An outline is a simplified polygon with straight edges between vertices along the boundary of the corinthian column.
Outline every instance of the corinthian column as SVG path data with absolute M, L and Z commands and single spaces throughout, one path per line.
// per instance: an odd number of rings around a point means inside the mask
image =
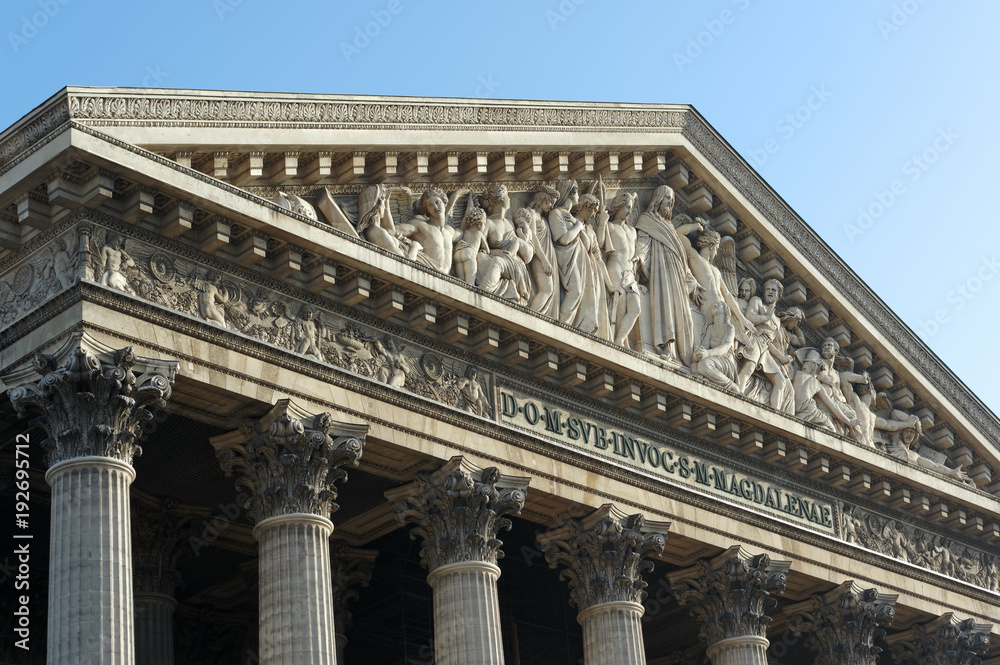
M 692 604 L 691 614 L 701 623 L 701 636 L 708 643 L 707 654 L 714 665 L 767 665 L 766 651 L 769 645 L 765 634 L 771 618 L 763 613 L 768 603 L 774 604 L 771 594 L 781 594 L 785 588 L 790 561 L 771 561 L 766 554 L 752 556 L 740 546 L 734 546 L 714 558 L 702 560 L 692 567 L 668 575 L 672 591 L 680 604 Z
M 131 347 L 115 350 L 82 332 L 74 332 L 53 355 L 36 354 L 31 366 L 5 375 L 4 382 L 14 387 L 10 399 L 22 419 L 30 412 L 41 414 L 34 422 L 43 429 L 47 437 L 42 443 L 50 467 L 45 477 L 51 488 L 51 512 L 47 660 L 49 664 L 90 663 L 97 665 L 130 665 L 135 662 L 134 643 L 129 487 L 135 476 L 131 460 L 142 451 L 136 443 L 142 422 L 152 417 L 146 407 L 163 406 L 178 363 L 135 357 Z
M 457 455 L 434 473 L 423 473 L 411 484 L 385 492 L 401 522 L 413 524 L 412 534 L 422 538 L 421 562 L 428 571 L 428 582 L 433 590 L 434 618 L 434 652 L 436 665 L 500 665 L 504 663 L 497 591 L 500 570 L 496 563 L 503 553 L 498 550 L 503 543 L 497 538 L 500 529 L 510 529 L 511 522 L 501 515 L 519 513 L 524 503 L 529 478 L 504 476 L 494 467 L 481 469 Z
M 610 504 L 606 504 L 588 516 L 545 532 L 537 539 L 551 567 L 563 566 L 561 577 L 569 581 L 572 604 L 579 610 L 578 620 L 583 629 L 585 665 L 645 665 L 645 659 L 640 619 L 643 613 L 642 601 L 646 595 L 641 574 L 654 566 L 644 557 L 662 554 L 669 524 L 664 522 L 646 522 L 641 514 L 628 516 Z
M 824 594 L 816 595 L 812 599 L 786 607 L 785 611 L 789 617 L 789 626 L 796 636 L 806 635 L 805 645 L 817 653 L 815 665 L 876 665 L 881 649 L 873 645 L 874 640 L 885 633 L 882 627 L 890 625 L 894 617 L 896 595 L 881 594 L 875 589 L 864 589 L 852 581 L 848 581 Z
M 133 576 L 135 623 L 135 647 L 137 662 L 143 665 L 174 665 L 174 628 L 173 615 L 177 605 L 174 593 L 181 581 L 176 565 L 180 552 L 178 546 L 184 534 L 182 527 L 183 519 L 169 510 L 170 500 L 164 501 L 158 505 L 148 506 L 133 498 L 132 529 L 134 563 Z
M 256 524 L 253 533 L 259 544 L 259 564 L 260 664 L 265 665 L 292 663 L 299 665 L 335 665 L 336 654 L 329 546 L 333 525 L 328 516 L 337 508 L 335 482 L 346 479 L 346 472 L 338 467 L 358 464 L 368 426 L 334 422 L 329 413 L 310 414 L 287 399 L 281 401 L 262 419 L 245 421 L 241 430 L 210 439 L 226 475 L 237 475 L 237 487 L 251 494 L 246 507 Z
M 375 559 L 378 555 L 378 550 L 361 549 L 350 547 L 342 543 L 333 543 L 331 547 L 331 573 L 337 655 L 337 665 L 345 665 L 344 651 L 347 643 L 347 630 L 351 627 L 352 617 L 351 613 L 347 608 L 348 603 L 359 598 L 357 587 L 367 587 L 371 579 Z
M 887 640 L 891 647 L 892 661 L 898 665 L 979 665 L 981 661 L 977 656 L 988 652 L 992 624 L 977 624 L 973 619 L 957 620 L 951 612 L 926 623 L 915 625 L 911 629 L 889 636 Z

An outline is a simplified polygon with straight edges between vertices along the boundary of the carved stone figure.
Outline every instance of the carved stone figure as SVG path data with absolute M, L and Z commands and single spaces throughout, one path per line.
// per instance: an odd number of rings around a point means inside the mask
M 639 264 L 649 283 L 649 313 L 653 347 L 662 357 L 689 365 L 694 344 L 693 322 L 689 305 L 690 298 L 694 294 L 696 303 L 700 303 L 700 287 L 689 269 L 686 251 L 671 221 L 675 193 L 669 186 L 663 185 L 654 190 L 648 209 L 641 214 L 636 223 Z
M 640 316 L 642 292 L 636 278 L 636 245 L 637 233 L 634 227 L 637 194 L 622 190 L 615 197 L 607 210 L 611 220 L 608 225 L 604 242 L 607 270 L 611 284 L 612 293 L 609 313 L 613 330 L 613 341 L 617 344 L 639 350 L 639 339 L 629 344 L 629 338 Z
M 384 344 L 376 339 L 372 341 L 372 355 L 381 361 L 375 376 L 378 380 L 394 387 L 401 388 L 405 386 L 409 369 L 403 354 L 405 347 L 397 342 L 393 337 L 387 336 Z
M 358 233 L 373 244 L 401 256 L 414 260 L 421 249 L 419 243 L 409 241 L 401 236 L 395 226 L 391 211 L 387 188 L 383 185 L 379 184 L 367 188 L 358 196 L 358 212 L 359 216 L 356 228 Z M 339 211 L 335 203 L 333 209 Z
M 305 304 L 300 311 L 299 316 L 294 325 L 293 336 L 296 352 L 305 355 L 310 355 L 320 360 L 324 360 L 323 354 L 320 348 L 320 331 L 315 320 L 315 309 Z
M 823 342 L 821 349 L 822 358 L 819 379 L 824 386 L 824 390 L 839 407 L 852 420 L 857 419 L 857 412 L 852 404 L 858 403 L 852 384 L 867 382 L 867 375 L 853 373 L 853 360 L 838 357 L 839 346 L 835 339 L 827 337 Z M 850 436 L 859 442 L 864 442 L 864 434 L 859 424 L 845 427 L 845 421 L 838 419 L 834 424 L 836 432 Z M 840 371 L 837 365 L 842 363 L 847 363 L 845 371 Z
M 490 413 L 490 407 L 484 391 L 478 379 L 479 371 L 474 365 L 468 365 L 464 377 L 458 381 L 459 401 L 459 407 L 478 416 L 489 417 Z
M 734 381 L 737 375 L 735 356 L 735 329 L 730 320 L 730 310 L 725 302 L 719 301 L 714 304 L 712 311 L 713 317 L 712 321 L 705 330 L 700 345 L 694 348 L 692 355 L 693 369 L 719 387 L 739 392 L 738 387 Z
M 197 299 L 198 313 L 205 320 L 216 323 L 223 327 L 227 326 L 224 306 L 228 301 L 228 296 L 220 287 L 222 276 L 218 271 L 213 269 L 208 271 L 203 278 L 195 274 L 193 285 L 198 292 Z
M 49 292 L 55 292 L 67 288 L 75 282 L 74 272 L 76 263 L 76 256 L 68 251 L 66 238 L 56 237 L 53 241 L 54 247 L 49 249 L 49 256 L 45 264 L 39 273 L 39 279 L 48 282 Z
M 465 215 L 462 222 L 462 235 L 455 245 L 454 254 L 454 268 L 456 276 L 471 285 L 475 285 L 477 277 L 478 265 L 478 256 L 480 252 L 489 255 L 489 248 L 484 231 L 487 217 L 485 211 L 477 207 L 472 207 Z
M 793 383 L 795 398 L 795 416 L 808 422 L 820 425 L 833 431 L 837 431 L 831 419 L 831 413 L 841 423 L 850 427 L 856 427 L 861 424 L 854 416 L 852 411 L 849 415 L 838 402 L 834 401 L 823 387 L 818 378 L 822 364 L 822 359 L 814 351 L 804 360 L 802 369 L 796 373 Z M 825 410 L 820 408 L 819 404 L 826 406 Z
M 599 179 L 595 185 L 599 196 L 589 193 L 582 196 L 577 207 L 570 212 L 585 224 L 579 238 L 583 243 L 585 251 L 583 258 L 585 263 L 583 272 L 584 290 L 581 310 L 593 308 L 595 325 L 593 334 L 610 341 L 613 337 L 609 313 L 607 294 L 614 291 L 602 254 L 602 248 L 606 243 L 608 215 L 604 205 L 604 185 Z
M 585 232 L 586 223 L 573 215 L 571 209 L 580 202 L 579 187 L 574 180 L 560 182 L 560 197 L 548 215 L 548 223 L 555 247 L 562 293 L 559 315 L 559 319 L 562 323 L 576 327 L 587 333 L 596 334 L 598 330 L 597 305 L 597 295 L 593 291 L 593 265 L 588 258 L 590 244 Z
M 461 236 L 461 231 L 452 227 L 448 224 L 459 198 L 469 192 L 463 188 L 453 192 L 450 198 L 437 186 L 428 188 L 422 195 L 416 208 L 417 216 L 410 221 L 395 226 L 397 233 L 419 244 L 420 249 L 414 258 L 417 262 L 445 274 L 451 274 L 454 241 Z M 391 219 L 391 213 L 386 213 Z
M 777 307 L 783 294 L 783 286 L 777 280 L 771 279 L 764 284 L 763 298 L 752 296 L 747 306 L 745 318 L 752 326 L 749 335 L 749 344 L 745 345 L 740 352 L 743 359 L 738 380 L 741 390 L 745 392 L 752 373 L 757 370 L 763 373 L 772 384 L 769 401 L 771 408 L 780 409 L 783 403 L 785 393 L 790 387 L 786 382 L 784 373 L 781 365 L 772 353 L 772 347 L 776 336 L 781 328 L 781 323 L 777 315 Z
M 113 232 L 108 232 L 105 244 L 97 251 L 101 275 L 98 283 L 106 286 L 135 295 L 134 290 L 130 287 L 122 269 L 134 266 L 134 260 L 124 251 L 125 241 L 124 236 Z
M 738 282 L 738 296 L 737 301 L 742 312 L 745 312 L 751 298 L 756 295 L 756 280 L 748 277 L 743 279 Z
M 555 248 L 547 220 L 550 211 L 560 196 L 558 190 L 548 185 L 539 185 L 533 199 L 529 206 L 532 236 L 534 243 L 534 255 L 529 263 L 534 289 L 534 293 L 528 305 L 530 309 L 555 319 L 559 319 L 559 298 L 560 294 L 559 277 Z
M 486 235 L 487 253 L 480 254 L 476 284 L 482 289 L 521 304 L 527 304 L 531 294 L 530 278 L 527 266 L 534 254 L 533 240 L 528 235 L 531 229 L 523 222 L 518 230 L 507 217 L 510 201 L 507 189 L 503 184 L 490 184 L 478 201 L 487 215 L 484 230 Z

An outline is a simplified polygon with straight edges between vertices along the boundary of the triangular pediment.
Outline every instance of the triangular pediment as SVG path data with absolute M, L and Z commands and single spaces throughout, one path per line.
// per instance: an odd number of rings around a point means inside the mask
M 995 470 L 1000 469 L 1000 422 L 690 106 L 67 88 L 0 136 L 1 271 L 20 269 L 23 251 L 72 214 L 91 218 L 97 224 L 116 217 L 138 230 L 150 280 L 169 285 L 185 269 L 200 294 L 226 291 L 206 267 L 211 256 L 243 274 L 229 292 L 190 314 L 212 322 L 212 312 L 225 299 L 238 298 L 252 320 L 255 289 L 288 296 L 285 311 L 274 311 L 273 297 L 266 314 L 294 326 L 309 306 L 323 317 L 323 297 L 333 303 L 331 312 L 354 307 L 366 320 L 389 321 L 439 345 L 459 344 L 464 352 L 548 386 L 564 398 L 575 395 L 629 417 L 663 423 L 693 438 L 738 449 L 768 464 L 777 461 L 834 487 L 848 484 L 856 492 L 922 517 L 934 514 L 934 497 L 960 497 L 955 505 L 989 523 L 999 516 Z M 543 185 L 568 196 L 568 180 L 610 207 L 620 192 L 634 194 L 635 213 L 621 225 L 639 229 L 619 266 L 636 266 L 635 281 L 609 278 L 595 322 L 558 304 L 534 303 L 541 274 L 533 258 L 543 251 L 515 229 L 515 212 L 531 207 Z M 585 215 L 563 205 L 564 247 L 548 269 L 564 273 L 555 291 L 558 298 L 591 286 L 568 285 L 573 279 L 601 279 L 617 237 L 606 231 L 595 252 L 582 244 L 572 257 L 573 223 Z M 703 345 L 711 322 L 698 302 L 715 275 L 736 339 L 731 354 L 735 372 L 727 386 L 720 378 L 733 368 L 711 363 L 698 367 L 691 349 Z M 676 196 L 672 222 L 686 215 L 719 236 L 720 253 L 727 255 L 700 265 L 698 229 L 662 225 L 656 232 L 652 207 L 667 185 Z M 815 392 L 796 396 L 822 379 L 794 381 L 812 363 L 845 383 L 836 402 L 854 410 L 867 409 L 859 425 L 847 422 Z M 497 211 L 510 225 L 483 233 L 489 252 L 481 257 L 476 233 L 466 233 L 472 209 Z M 485 417 L 491 398 L 461 393 L 477 382 L 455 369 L 455 406 Z M 435 373 L 398 349 L 382 349 L 392 361 L 382 381 L 397 388 L 392 362 Z M 319 345 L 310 340 L 259 338 L 320 360 Z M 441 190 L 452 219 L 437 223 L 424 194 Z M 616 344 L 614 327 L 639 306 L 636 325 Z M 485 208 L 489 185 L 502 185 L 510 203 Z M 443 255 L 436 244 L 440 230 L 459 227 Z M 755 336 L 740 325 L 748 309 L 761 321 Z M 158 267 L 154 249 L 158 237 L 173 243 Z M 764 284 L 775 279 L 782 286 L 772 308 Z M 772 352 L 775 330 L 764 331 L 777 320 L 785 346 Z M 740 304 L 739 283 L 751 278 L 756 286 Z M 836 357 L 823 358 L 823 341 L 836 340 Z M 588 262 L 596 277 L 580 277 L 575 263 Z M 496 389 L 499 378 L 477 383 L 481 392 Z M 383 200 L 392 213 L 392 229 L 378 208 Z M 797 326 L 783 324 L 791 312 L 801 312 Z M 357 341 L 331 341 L 342 353 Z M 683 271 L 663 287 L 664 271 Z M 686 309 L 693 313 L 665 316 L 665 308 Z M 785 399 L 770 400 L 774 390 L 785 390 Z M 220 315 L 215 323 L 226 327 L 232 320 Z

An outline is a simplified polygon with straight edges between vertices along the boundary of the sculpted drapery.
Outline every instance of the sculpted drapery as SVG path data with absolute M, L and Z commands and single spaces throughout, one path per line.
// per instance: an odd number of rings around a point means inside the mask
M 649 283 L 649 310 L 652 345 L 661 356 L 690 365 L 694 344 L 693 321 L 690 304 L 690 294 L 696 290 L 697 284 L 688 267 L 685 249 L 671 222 L 674 194 L 670 186 L 662 185 L 655 190 L 647 210 L 641 214 L 636 223 L 639 264 Z

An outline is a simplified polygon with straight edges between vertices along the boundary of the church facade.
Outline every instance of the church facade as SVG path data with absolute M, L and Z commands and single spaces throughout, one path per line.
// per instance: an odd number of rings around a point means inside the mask
M 1000 422 L 690 106 L 469 100 L 66 87 L 0 135 L 0 376 L 8 539 L 15 553 L 1 583 L 11 589 L 0 663 L 101 664 L 470 663 L 1000 664 Z

